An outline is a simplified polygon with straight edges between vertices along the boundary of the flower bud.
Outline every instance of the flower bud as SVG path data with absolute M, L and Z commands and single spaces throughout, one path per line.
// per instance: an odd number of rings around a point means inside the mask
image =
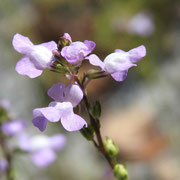
M 119 180 L 127 180 L 128 178 L 128 172 L 126 168 L 123 164 L 116 164 L 113 169 L 114 173 L 114 176 Z
M 119 151 L 119 150 L 117 146 L 112 140 L 113 139 L 107 138 L 106 139 L 104 142 L 104 146 L 106 151 L 110 157 L 113 157 L 117 155 Z
M 72 42 L 70 35 L 67 33 L 66 33 L 61 37 L 60 38 L 58 42 L 58 49 L 61 51 L 64 46 L 69 46 Z
M 87 74 L 87 77 L 90 79 L 96 79 L 101 78 L 106 76 L 107 75 L 103 72 L 105 71 L 99 71 L 95 70 L 91 69 L 93 70 L 89 70 Z

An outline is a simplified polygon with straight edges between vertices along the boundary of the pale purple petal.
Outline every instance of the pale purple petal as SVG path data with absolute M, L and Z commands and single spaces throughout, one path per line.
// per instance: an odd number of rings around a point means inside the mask
M 81 89 L 80 89 L 78 85 L 70 85 L 66 87 L 65 86 L 65 85 L 61 83 L 56 83 L 58 84 L 54 84 L 48 91 L 48 95 L 56 101 L 59 102 L 65 102 L 63 101 L 71 102 L 73 106 L 74 107 L 78 105 L 82 99 L 83 97 L 83 93 Z
M 131 50 L 126 53 L 128 53 L 130 57 L 130 61 L 133 63 L 137 63 L 139 61 L 146 55 L 146 49 L 144 45 L 142 45 L 138 47 Z
M 61 83 L 57 83 L 55 84 L 48 90 L 48 94 L 51 98 L 55 100 L 55 101 L 62 102 L 64 101 L 64 98 L 63 93 L 65 89 L 65 85 Z
M 19 133 L 26 127 L 26 123 L 24 121 L 18 120 L 13 120 L 15 121 L 11 121 L 3 123 L 1 128 L 2 128 L 3 133 L 8 136 L 13 136 Z
M 57 49 L 57 45 L 56 42 L 52 41 L 51 41 L 44 43 L 40 44 L 40 45 L 45 47 L 49 49 L 51 51 L 55 49 Z
M 46 129 L 47 123 L 47 119 L 43 116 L 39 116 L 35 117 L 32 121 L 33 125 L 38 128 L 39 128 L 40 131 L 44 131 Z
M 128 21 L 127 20 L 126 27 L 127 31 L 131 34 L 134 34 L 146 37 L 150 36 L 154 31 L 155 30 L 155 26 L 154 24 L 152 15 L 148 12 L 139 12 L 139 13 L 135 15 Z
M 65 97 L 64 101 L 67 101 L 71 103 L 73 107 L 77 106 L 79 104 L 83 97 L 83 93 L 79 86 L 77 85 L 71 85 L 67 86 L 64 92 Z
M 135 66 L 137 65 L 135 64 L 134 64 L 130 61 L 129 54 L 125 52 L 126 53 L 121 53 L 115 52 L 117 53 L 112 53 L 107 56 L 104 61 L 105 67 L 105 71 L 111 74 L 117 72 L 125 71 L 129 69 L 130 67 Z
M 91 64 L 95 66 L 99 66 L 102 70 L 104 70 L 104 66 L 105 66 L 103 62 L 99 59 L 99 57 L 94 54 L 92 54 L 89 56 L 85 58 L 88 59 L 90 63 Z
M 5 99 L 2 99 L 0 102 L 0 106 L 6 110 L 7 112 L 9 110 L 11 106 L 9 101 Z
M 58 135 L 55 135 L 49 138 L 49 143 L 50 145 L 49 146 L 54 150 L 58 151 L 62 149 L 65 145 L 66 141 L 66 137 L 65 136 L 61 134 L 56 134 Z
M 115 49 L 114 53 L 115 52 L 125 53 L 123 52 L 126 52 L 120 49 Z
M 31 150 L 29 151 L 34 152 L 35 152 L 45 149 L 50 148 L 49 136 L 48 138 L 48 136 L 39 134 L 40 135 L 35 135 L 30 138 L 30 142 Z
M 61 119 L 62 126 L 68 131 L 77 131 L 83 128 L 84 126 L 87 127 L 87 124 L 85 120 L 78 115 L 77 115 L 73 113 L 69 113 L 69 114 L 64 115 Z
M 46 69 L 44 68 L 49 68 L 51 64 L 54 60 L 54 57 L 52 51 L 45 47 L 46 46 L 38 45 L 34 45 L 31 51 L 28 55 L 28 56 L 33 63 L 37 69 L 42 70 Z
M 20 75 L 26 75 L 30 77 L 30 78 L 34 78 L 40 76 L 42 74 L 43 70 L 41 70 L 37 69 L 30 59 L 28 58 L 30 57 L 25 56 L 21 58 L 17 63 L 15 69 Z
M 0 159 L 0 174 L 4 172 L 4 170 L 5 172 L 8 167 L 8 162 L 4 159 Z
M 50 149 L 42 149 L 42 150 L 32 153 L 31 156 L 32 160 L 36 166 L 41 167 L 46 167 L 53 162 L 56 158 L 56 154 Z
M 87 55 L 93 51 L 96 45 L 96 43 L 92 41 L 86 40 L 85 39 L 84 44 L 88 47 L 88 51 L 86 51 L 87 54 L 85 55 Z
M 64 33 L 63 37 L 61 38 L 64 38 L 70 41 L 71 43 L 72 41 L 71 37 L 68 33 Z
M 91 41 L 86 41 L 88 40 L 84 41 L 84 43 L 79 41 L 73 42 L 70 44 L 72 45 L 66 46 L 62 49 L 61 54 L 69 63 L 76 65 L 80 64 L 82 60 L 84 60 L 86 56 L 90 53 L 91 53 L 95 46 L 95 43 Z
M 113 78 L 114 79 L 119 82 L 124 81 L 127 76 L 128 71 L 119 71 L 121 72 L 116 72 L 111 74 L 111 75 Z
M 43 116 L 48 120 L 52 122 L 56 122 L 59 121 L 60 117 L 61 117 L 62 111 L 55 107 L 46 107 L 44 108 L 37 108 L 33 110 L 33 116 L 36 117 L 40 117 L 38 116 L 42 117 Z
M 24 151 L 30 152 L 31 150 L 31 144 L 30 139 L 28 135 L 25 133 L 23 132 L 19 134 L 18 137 L 18 142 L 19 148 L 23 150 Z
M 33 43 L 28 39 L 30 38 L 21 35 L 17 33 L 17 34 L 14 35 L 12 42 L 14 49 L 18 52 L 22 54 L 27 54 L 31 48 L 32 46 L 33 48 Z

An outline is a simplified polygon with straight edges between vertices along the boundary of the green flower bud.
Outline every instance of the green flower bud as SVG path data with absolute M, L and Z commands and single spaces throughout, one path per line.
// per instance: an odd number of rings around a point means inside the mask
M 119 149 L 116 144 L 111 140 L 113 139 L 107 138 L 106 139 L 104 142 L 104 146 L 106 151 L 110 157 L 113 157 L 117 155 L 119 151 Z
M 93 70 L 89 70 L 87 74 L 87 77 L 90 79 L 96 79 L 101 78 L 106 76 L 106 74 L 104 74 L 104 71 L 99 71 L 92 69 Z
M 128 178 L 128 172 L 125 166 L 121 164 L 116 164 L 113 169 L 114 173 L 114 176 L 119 180 L 127 180 Z

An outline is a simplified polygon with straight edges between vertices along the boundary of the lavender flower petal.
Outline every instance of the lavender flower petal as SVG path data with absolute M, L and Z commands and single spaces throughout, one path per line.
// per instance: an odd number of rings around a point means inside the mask
M 62 117 L 61 120 L 62 126 L 68 131 L 77 131 L 83 128 L 84 126 L 87 127 L 87 124 L 85 120 L 78 115 L 77 115 L 73 113 L 69 114 L 67 114 Z
M 44 131 L 46 129 L 47 123 L 47 119 L 44 117 L 42 116 L 39 116 L 35 117 L 32 121 L 33 125 L 38 128 L 39 128 L 40 131 Z
M 77 85 L 71 85 L 67 86 L 64 92 L 65 97 L 64 101 L 67 101 L 71 103 L 73 107 L 77 106 L 79 104 L 83 97 L 83 93 L 79 86 Z
M 0 174 L 4 172 L 4 170 L 5 172 L 8 166 L 8 162 L 4 159 L 0 159 Z
M 73 42 L 70 44 L 72 45 L 66 46 L 62 49 L 61 54 L 68 62 L 74 65 L 78 65 L 80 64 L 82 60 L 84 60 L 86 56 L 90 53 L 91 53 L 95 46 L 95 43 L 91 41 L 86 41 L 88 40 L 84 41 L 84 43 L 79 41 Z
M 42 117 L 42 116 L 48 120 L 52 122 L 56 122 L 59 121 L 60 118 L 62 114 L 62 112 L 60 108 L 52 107 L 47 107 L 43 108 L 37 108 L 33 110 L 33 116 L 36 117 Z
M 41 70 L 37 69 L 33 63 L 29 58 L 30 57 L 25 56 L 21 58 L 17 63 L 15 69 L 20 75 L 26 75 L 30 77 L 30 78 L 34 78 L 42 74 L 43 70 Z
M 13 120 L 15 121 L 11 121 L 3 123 L 1 129 L 2 127 L 2 131 L 5 135 L 9 136 L 13 136 L 19 133 L 26 127 L 26 123 L 24 121 L 18 120 Z
M 56 42 L 52 41 L 48 41 L 50 42 L 47 42 L 40 44 L 40 46 L 44 46 L 45 47 L 51 51 L 55 49 L 57 49 L 57 45 Z
M 42 149 L 42 150 L 32 153 L 33 154 L 31 156 L 32 160 L 36 166 L 41 167 L 46 167 L 50 164 L 56 159 L 56 155 L 53 150 L 49 149 Z
M 103 71 L 105 66 L 104 63 L 105 62 L 102 62 L 99 58 L 99 57 L 94 54 L 92 54 L 89 56 L 85 58 L 88 59 L 90 63 L 91 64 L 95 66 L 99 66 Z
M 142 45 L 140 46 L 129 51 L 128 50 L 129 57 L 130 55 L 130 60 L 132 63 L 136 63 L 142 59 L 146 54 L 146 50 L 145 46 Z
M 58 84 L 54 84 L 48 91 L 48 95 L 56 101 L 61 102 L 68 101 L 66 102 L 71 102 L 73 106 L 74 107 L 78 105 L 82 99 L 83 97 L 83 93 L 81 89 L 80 90 L 79 86 L 75 85 L 70 85 L 66 87 L 65 86 L 65 85 L 61 83 L 56 83 Z
M 50 146 L 53 150 L 59 151 L 60 150 L 65 146 L 66 142 L 66 137 L 65 136 L 61 134 L 56 134 L 58 135 L 55 135 L 49 138 L 49 142 Z
M 20 53 L 23 54 L 27 54 L 33 46 L 33 43 L 28 39 L 30 38 L 21 35 L 17 33 L 17 34 L 14 35 L 12 43 L 15 50 Z
M 127 76 L 128 71 L 126 70 L 127 71 L 122 71 L 113 73 L 110 75 L 114 78 L 113 79 L 119 82 L 124 81 Z
M 58 102 L 63 102 L 64 101 L 64 97 L 63 93 L 65 90 L 65 85 L 61 83 L 57 83 L 53 85 L 48 91 L 48 95 L 53 99 Z

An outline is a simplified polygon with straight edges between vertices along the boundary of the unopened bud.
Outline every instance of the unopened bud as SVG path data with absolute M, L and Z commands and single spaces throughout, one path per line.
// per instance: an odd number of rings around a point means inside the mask
M 72 42 L 70 35 L 67 33 L 66 33 L 61 37 L 60 38 L 58 42 L 58 48 L 61 52 L 61 49 L 65 46 L 69 46 Z
M 116 164 L 113 169 L 114 173 L 114 176 L 119 180 L 127 180 L 128 178 L 128 172 L 126 168 L 123 164 Z
M 104 142 L 104 146 L 106 151 L 110 157 L 113 157 L 117 155 L 119 151 L 119 149 L 116 144 L 111 140 L 113 139 L 107 138 L 106 139 Z
M 105 71 L 99 71 L 95 70 L 91 69 L 93 70 L 89 70 L 87 74 L 87 77 L 90 79 L 96 79 L 101 78 L 106 76 L 107 75 L 103 72 Z

